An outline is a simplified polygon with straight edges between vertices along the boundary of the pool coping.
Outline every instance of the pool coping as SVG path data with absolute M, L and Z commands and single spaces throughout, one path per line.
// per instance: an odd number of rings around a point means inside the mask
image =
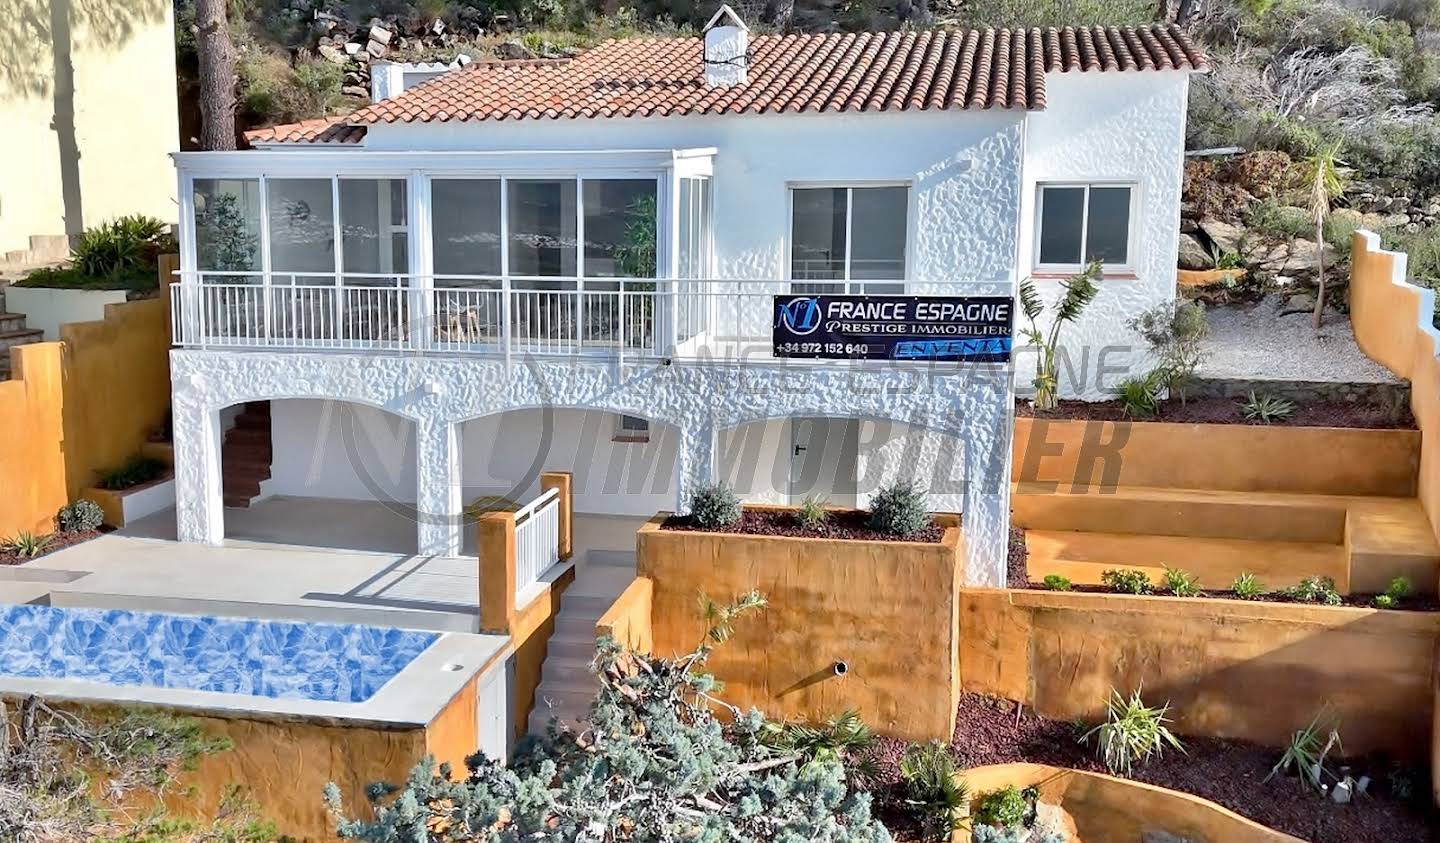
M 104 705 L 137 705 L 179 709 L 193 715 L 274 721 L 299 720 L 326 725 L 362 726 L 386 729 L 424 728 L 473 680 L 502 664 L 514 650 L 508 636 L 445 632 L 365 702 L 337 702 L 133 685 L 117 685 L 89 680 L 0 676 L 0 697 L 39 695 L 48 701 Z M 461 665 L 461 669 L 449 669 L 447 665 Z

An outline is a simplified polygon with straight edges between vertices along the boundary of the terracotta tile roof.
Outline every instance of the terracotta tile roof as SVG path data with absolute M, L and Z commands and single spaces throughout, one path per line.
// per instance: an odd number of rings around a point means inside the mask
M 1210 65 L 1180 28 L 1160 24 L 1136 28 L 1088 28 L 770 35 L 751 38 L 748 83 L 730 88 L 708 88 L 703 79 L 703 44 L 699 38 L 609 40 L 572 59 L 480 62 L 416 86 L 397 97 L 372 104 L 343 119 L 353 129 L 378 123 L 744 113 L 844 112 L 996 108 L 1038 110 L 1045 107 L 1045 73 L 1165 70 L 1206 71 Z M 298 125 L 274 128 L 277 138 L 354 143 L 342 126 L 311 133 Z
M 252 130 L 244 133 L 246 140 L 252 144 L 289 143 L 324 143 L 357 144 L 365 137 L 366 129 L 362 126 L 350 125 L 348 116 L 315 119 Z

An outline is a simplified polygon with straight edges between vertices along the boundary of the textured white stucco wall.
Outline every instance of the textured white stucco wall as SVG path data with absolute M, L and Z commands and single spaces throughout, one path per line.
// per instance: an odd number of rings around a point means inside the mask
M 1076 370 L 1073 378 L 1061 369 L 1061 394 L 1094 400 L 1106 397 L 1105 391 L 1130 373 L 1140 373 L 1147 366 L 1144 346 L 1125 323 L 1152 305 L 1174 299 L 1188 75 L 1179 71 L 1047 75 L 1047 109 L 1030 115 L 1026 123 L 1020 237 L 1020 277 L 1030 276 L 1034 264 L 1037 185 L 1044 182 L 1132 182 L 1138 186 L 1135 272 L 1130 276 L 1109 276 L 1101 283 L 1099 294 L 1080 320 L 1063 328 L 1061 346 Z M 1017 357 L 1017 393 L 1027 395 L 1034 372 L 1035 355 L 1027 353 Z M 1037 286 L 1048 305 L 1060 294 L 1059 279 L 1037 280 Z M 1111 372 L 1101 380 L 1097 370 L 1103 365 Z
M 966 473 L 964 525 L 969 583 L 997 585 L 1003 582 L 1009 494 L 1010 382 L 1004 368 L 908 369 L 829 365 L 751 366 L 718 365 L 626 366 L 559 359 L 519 361 L 509 368 L 500 360 L 352 354 L 256 353 L 180 350 L 171 353 L 177 481 L 177 527 L 180 540 L 219 544 L 224 535 L 220 460 L 222 408 L 245 400 L 306 398 L 358 402 L 412 421 L 415 428 L 417 531 L 419 553 L 458 555 L 463 481 L 461 422 L 508 410 L 543 407 L 591 408 L 646 417 L 679 431 L 677 507 L 692 488 L 717 476 L 716 434 L 726 428 L 764 419 L 835 415 L 888 420 L 937 430 L 962 440 Z

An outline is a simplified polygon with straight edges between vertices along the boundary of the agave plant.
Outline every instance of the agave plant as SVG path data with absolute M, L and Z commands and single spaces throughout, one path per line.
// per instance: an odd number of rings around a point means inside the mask
M 21 531 L 16 535 L 0 544 L 0 549 L 19 558 L 25 559 L 34 558 L 42 554 L 50 545 L 53 539 L 52 535 L 38 534 L 27 531 Z
M 1055 409 L 1058 398 L 1058 367 L 1056 357 L 1059 336 L 1062 326 L 1077 319 L 1098 293 L 1096 282 L 1101 278 L 1101 262 L 1092 260 L 1081 273 L 1061 283 L 1062 294 L 1051 309 L 1051 320 L 1048 330 L 1042 330 L 1038 321 L 1046 312 L 1032 278 L 1026 280 L 1020 285 L 1019 296 L 1022 311 L 1029 322 L 1029 327 L 1022 329 L 1022 334 L 1038 351 L 1036 375 L 1034 381 L 1036 408 L 1043 410 Z

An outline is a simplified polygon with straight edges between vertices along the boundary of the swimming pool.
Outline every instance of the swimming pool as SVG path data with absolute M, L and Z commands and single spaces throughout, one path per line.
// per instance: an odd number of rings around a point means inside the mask
M 361 625 L 227 618 L 116 610 L 0 605 L 0 676 L 53 679 L 79 679 L 115 685 L 145 686 L 331 702 L 365 702 L 441 636 L 437 633 Z

